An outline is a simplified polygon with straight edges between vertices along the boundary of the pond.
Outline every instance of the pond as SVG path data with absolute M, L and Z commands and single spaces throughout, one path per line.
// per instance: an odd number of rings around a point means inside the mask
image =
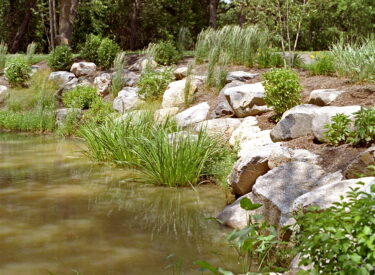
M 82 153 L 83 144 L 79 140 L 19 134 L 0 133 L 0 274 L 12 275 L 26 274 L 30 275 L 39 274 L 80 274 L 85 275 L 102 274 L 202 274 L 193 263 L 196 260 L 205 260 L 223 267 L 223 262 L 230 264 L 236 261 L 228 255 L 233 254 L 226 244 L 224 236 L 227 231 L 208 218 L 215 215 L 225 206 L 225 192 L 216 186 L 173 189 L 142 184 L 135 181 L 134 171 L 93 163 Z M 183 272 L 179 273 L 181 263 Z

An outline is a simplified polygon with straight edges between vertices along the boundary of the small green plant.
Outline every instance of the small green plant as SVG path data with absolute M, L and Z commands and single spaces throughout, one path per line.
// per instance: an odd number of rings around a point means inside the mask
M 115 72 L 112 78 L 111 85 L 111 91 L 112 95 L 114 98 L 117 97 L 119 91 L 123 88 L 124 84 L 123 73 L 125 61 L 125 54 L 123 51 L 122 53 L 118 53 L 114 61 L 114 66 Z
M 345 199 L 342 196 L 340 202 L 334 203 L 334 206 L 322 211 L 316 207 L 311 207 L 307 213 L 301 213 L 297 214 L 296 219 L 299 229 L 296 236 L 297 248 L 301 255 L 301 266 L 313 264 L 312 269 L 303 274 L 360 274 L 369 275 L 374 273 L 375 253 L 375 185 L 371 185 L 371 193 L 360 192 L 358 188 L 351 188 Z
M 25 59 L 23 58 L 14 58 L 7 67 L 5 71 L 5 76 L 12 87 L 13 86 L 24 86 L 29 79 L 30 79 L 30 75 L 31 69 L 29 65 Z
M 112 65 L 114 60 L 116 56 L 120 50 L 120 47 L 112 40 L 108 38 L 104 38 L 101 42 L 101 43 L 97 51 L 99 63 L 103 68 L 108 69 Z
M 100 48 L 102 38 L 99 36 L 93 34 L 89 34 L 86 38 L 85 42 L 82 46 L 80 52 L 80 56 L 86 60 L 89 61 L 99 64 L 98 52 L 99 46 Z
M 48 64 L 52 69 L 56 71 L 69 69 L 69 67 L 72 63 L 73 62 L 71 49 L 67 46 L 66 45 L 63 45 L 56 47 L 50 54 L 48 58 Z
M 370 107 L 372 108 L 361 108 L 361 110 L 355 113 L 354 131 L 351 134 L 350 138 L 350 142 L 354 144 L 354 145 L 363 144 L 369 144 L 375 141 L 375 107 Z
M 75 109 L 71 111 L 69 111 L 62 124 L 61 126 L 60 124 L 56 132 L 61 135 L 66 136 L 71 136 L 75 135 L 79 127 L 79 125 L 78 123 L 81 117 L 81 113 L 79 110 Z
M 139 80 L 138 85 L 139 89 L 138 94 L 146 100 L 152 100 L 159 99 L 163 94 L 169 83 L 173 80 L 172 73 L 170 69 L 164 69 L 166 70 L 158 71 L 146 70 L 141 76 Z
M 332 55 L 324 53 L 320 53 L 312 64 L 307 65 L 303 66 L 313 75 L 329 75 L 335 73 L 334 59 Z
M 73 89 L 73 90 L 65 92 L 63 95 L 62 99 L 64 106 L 71 108 L 89 109 L 92 105 L 98 98 L 97 92 L 95 88 L 88 86 L 78 86 Z
M 190 95 L 191 87 L 192 89 L 191 83 L 192 77 L 191 77 L 195 64 L 194 62 L 189 62 L 187 69 L 186 80 L 184 90 L 184 102 L 185 106 L 189 106 L 191 100 Z
M 165 65 L 169 65 L 177 63 L 181 58 L 182 57 L 181 52 L 178 51 L 175 45 L 172 41 L 163 41 L 156 44 L 151 44 L 150 46 L 149 53 L 154 59 L 158 64 Z
M 275 50 L 274 49 L 266 48 L 259 48 L 255 58 L 255 63 L 257 67 L 261 68 L 282 67 L 284 66 L 284 61 L 282 55 Z
M 28 64 L 31 65 L 33 64 L 34 57 L 36 50 L 37 44 L 34 42 L 30 43 L 27 47 L 26 58 Z
M 264 83 L 265 91 L 265 101 L 268 107 L 272 107 L 277 116 L 280 117 L 284 112 L 297 105 L 301 103 L 301 94 L 302 88 L 299 82 L 298 74 L 289 69 L 282 68 L 280 69 L 273 69 L 270 71 L 263 74 Z
M 215 87 L 218 91 L 225 86 L 228 73 L 227 64 L 228 66 L 229 59 L 228 55 L 225 53 L 220 51 L 219 47 L 215 47 L 210 53 L 208 61 L 208 73 L 206 83 L 208 87 Z
M 350 128 L 351 121 L 347 115 L 339 113 L 332 117 L 332 123 L 325 125 L 325 129 L 327 129 L 328 130 L 324 133 L 325 139 L 328 143 L 335 145 L 345 143 L 350 135 L 350 131 L 349 126 Z
M 102 124 L 108 119 L 109 115 L 113 113 L 114 111 L 111 104 L 102 100 L 99 96 L 91 103 L 90 109 L 85 112 L 83 119 L 83 123 L 93 123 L 98 125 Z
M 2 73 L 4 69 L 6 64 L 7 54 L 8 47 L 7 46 L 2 40 L 0 43 L 0 73 Z

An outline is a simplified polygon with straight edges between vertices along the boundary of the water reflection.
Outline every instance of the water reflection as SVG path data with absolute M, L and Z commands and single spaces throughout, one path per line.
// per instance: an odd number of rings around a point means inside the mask
M 79 140 L 57 140 L 51 137 L 37 137 L 2 133 L 0 137 L 0 274 L 46 274 L 50 271 L 56 274 L 74 274 L 72 269 L 84 274 L 172 274 L 170 269 L 165 269 L 167 256 L 173 254 L 184 262 L 184 274 L 202 274 L 190 263 L 198 259 L 205 259 L 215 263 L 213 252 L 221 253 L 230 263 L 227 250 L 222 242 L 222 232 L 215 223 L 208 221 L 206 217 L 216 214 L 223 206 L 225 199 L 222 190 L 212 186 L 204 186 L 194 190 L 190 188 L 175 189 L 158 187 L 129 182 L 135 172 L 102 165 L 96 165 L 81 156 Z

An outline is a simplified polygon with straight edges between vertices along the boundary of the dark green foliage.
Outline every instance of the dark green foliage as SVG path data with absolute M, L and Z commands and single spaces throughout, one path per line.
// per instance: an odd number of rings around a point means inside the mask
M 284 61 L 282 55 L 278 52 L 275 50 L 269 48 L 265 48 L 263 49 L 259 49 L 255 58 L 255 63 L 257 67 L 262 68 L 281 67 L 284 65 Z
M 48 58 L 48 65 L 55 71 L 64 70 L 68 70 L 73 61 L 71 49 L 67 46 L 66 45 L 63 45 L 56 47 L 50 54 Z
M 30 66 L 25 59 L 19 58 L 15 58 L 17 59 L 13 59 L 7 67 L 5 71 L 5 76 L 12 87 L 13 86 L 23 86 L 30 78 L 29 74 L 31 70 Z
M 104 38 L 101 42 L 97 52 L 98 55 L 99 65 L 107 69 L 111 67 L 116 56 L 120 50 L 119 46 L 112 40 L 108 38 Z
M 152 100 L 159 99 L 163 94 L 168 85 L 173 79 L 171 70 L 166 69 L 162 71 L 157 71 L 147 70 L 142 74 L 139 80 L 138 85 L 139 89 L 138 94 L 146 100 Z
M 80 51 L 80 57 L 84 58 L 85 60 L 93 62 L 97 64 L 99 63 L 98 52 L 98 50 L 101 44 L 102 38 L 99 36 L 93 34 L 89 34 L 91 35 L 88 35 L 85 42 L 82 47 Z
M 367 193 L 359 192 L 359 188 L 354 188 L 347 195 L 347 199 L 336 203 L 331 207 L 325 210 L 321 211 L 315 207 L 310 208 L 307 213 L 301 213 L 295 217 L 300 229 L 296 236 L 297 244 L 297 248 L 301 254 L 301 266 L 305 265 L 314 264 L 312 270 L 304 274 L 359 274 L 368 275 L 373 274 L 375 262 L 375 196 Z M 375 191 L 375 184 L 370 190 Z
M 88 86 L 78 86 L 73 89 L 73 90 L 65 92 L 62 99 L 65 107 L 72 108 L 89 109 L 99 97 L 95 88 Z
M 370 107 L 372 108 L 361 108 L 361 110 L 355 113 L 355 119 L 354 126 L 355 128 L 351 135 L 350 142 L 356 145 L 359 144 L 369 144 L 375 141 L 375 107 Z
M 340 144 L 345 143 L 350 135 L 350 131 L 349 129 L 351 121 L 345 114 L 338 114 L 333 117 L 332 118 L 332 123 L 330 124 L 324 125 L 327 130 L 324 134 L 325 138 L 326 141 L 331 144 L 336 145 Z
M 31 110 L 33 111 L 21 112 L 0 111 L 0 128 L 5 129 L 22 131 L 43 132 L 52 132 L 55 127 L 55 113 L 51 110 L 43 111 Z
M 264 83 L 265 91 L 265 101 L 268 107 L 272 107 L 275 113 L 280 117 L 284 112 L 301 103 L 301 94 L 302 88 L 299 82 L 299 79 L 297 74 L 291 70 L 282 68 L 283 69 L 273 69 L 270 71 L 263 74 Z
M 316 56 L 315 60 L 312 64 L 306 65 L 305 64 L 305 68 L 313 75 L 329 75 L 335 73 L 334 57 L 330 54 L 325 53 L 321 53 Z M 315 57 L 314 55 L 311 56 Z
M 158 64 L 165 65 L 169 65 L 177 63 L 181 58 L 182 56 L 181 52 L 178 51 L 175 45 L 172 41 L 163 41 L 156 44 L 155 49 L 155 57 L 154 55 L 155 60 Z

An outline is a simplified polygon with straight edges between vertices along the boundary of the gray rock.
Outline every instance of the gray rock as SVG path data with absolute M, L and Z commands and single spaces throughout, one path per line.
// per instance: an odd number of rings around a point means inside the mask
M 217 119 L 208 120 L 198 123 L 194 128 L 195 132 L 199 132 L 200 130 L 204 130 L 210 135 L 219 137 L 224 139 L 225 140 L 229 140 L 233 131 L 241 125 L 241 121 L 240 119 L 230 118 L 221 118 Z
M 319 156 L 307 150 L 303 149 L 293 149 L 285 147 L 281 147 L 278 149 L 274 150 L 269 158 L 268 162 L 268 166 L 272 169 L 282 165 L 288 162 L 295 161 L 302 162 L 306 162 L 312 164 L 318 164 L 321 160 Z
M 260 209 L 267 220 L 273 224 L 283 226 L 289 220 L 295 199 L 319 187 L 329 184 L 338 182 L 343 179 L 341 173 L 326 174 L 320 166 L 303 162 L 289 162 L 271 170 L 266 174 L 258 178 L 253 186 L 252 191 L 255 201 L 263 205 Z
M 108 73 L 103 73 L 94 78 L 94 85 L 97 89 L 100 96 L 104 96 L 108 94 L 109 94 L 110 90 L 111 80 L 111 75 Z
M 225 90 L 228 88 L 244 85 L 246 83 L 239 81 L 232 81 L 223 88 L 220 92 L 218 96 L 218 102 L 211 116 L 213 118 L 227 117 L 231 117 L 235 114 L 232 108 L 226 98 L 225 94 Z
M 319 90 L 314 90 L 310 93 L 309 102 L 311 104 L 317 105 L 320 106 L 324 106 L 328 105 L 334 101 L 335 101 L 336 98 L 343 93 L 345 92 L 343 91 L 339 91 L 335 89 L 317 89 Z
M 204 102 L 189 108 L 180 113 L 175 116 L 176 121 L 179 126 L 183 127 L 200 122 L 201 122 L 207 119 L 210 107 L 208 103 Z
M 234 112 L 237 117 L 245 117 L 251 115 L 252 107 L 256 105 L 260 106 L 265 105 L 264 96 L 265 91 L 262 82 L 252 84 L 247 84 L 230 88 L 225 89 L 224 93 L 228 101 Z
M 123 114 L 126 111 L 133 109 L 137 107 L 141 104 L 143 103 L 143 101 L 138 95 L 138 88 L 129 87 L 125 87 L 124 89 L 119 92 L 118 96 L 114 99 L 113 104 L 113 108 L 117 111 Z
M 131 120 L 131 122 L 138 122 L 140 118 L 141 118 L 148 115 L 148 112 L 145 110 L 133 110 L 131 111 L 127 111 L 125 112 L 120 116 L 114 119 L 114 122 L 118 123 L 122 123 L 125 120 Z
M 260 149 L 264 146 L 267 145 L 271 145 L 280 146 L 281 143 L 273 143 L 273 142 L 270 137 L 270 130 L 266 130 L 258 132 L 244 140 L 239 144 L 238 157 L 242 157 L 247 155 L 247 154 L 253 150 Z
M 341 113 L 349 116 L 349 118 L 353 120 L 354 119 L 354 115 L 353 114 L 361 109 L 361 107 L 359 106 L 346 106 L 342 107 L 330 106 L 325 106 L 327 107 L 322 107 L 316 110 L 313 115 L 312 124 L 312 132 L 317 139 L 323 141 L 324 137 L 324 132 L 326 132 L 326 128 L 325 127 L 326 125 L 331 123 L 331 118 L 337 114 Z
M 74 74 L 66 71 L 55 71 L 57 72 L 53 72 L 49 75 L 49 79 L 54 81 L 58 84 L 60 88 L 64 87 L 66 84 L 76 78 Z
M 6 86 L 0 85 L 0 104 L 2 103 L 8 98 L 9 94 L 9 90 Z
M 252 73 L 241 71 L 232 71 L 234 72 L 229 72 L 226 79 L 227 82 L 238 81 L 243 81 L 250 80 L 254 78 L 260 74 L 256 73 Z
M 92 75 L 96 72 L 96 64 L 91 62 L 78 62 L 72 64 L 70 71 L 77 77 Z
M 370 165 L 375 166 L 375 146 L 373 146 L 361 153 L 349 164 L 345 170 L 344 174 L 347 179 L 354 179 L 359 177 L 370 176 L 374 175 L 375 171 L 374 170 L 369 168 Z
M 174 143 L 179 142 L 186 139 L 190 139 L 190 141 L 195 141 L 198 139 L 198 135 L 190 133 L 191 132 L 185 131 L 178 131 L 180 132 L 176 132 L 169 134 L 168 135 L 168 139 L 170 144 Z
M 261 130 L 258 126 L 258 122 L 256 118 L 254 117 L 246 117 L 246 118 L 242 120 L 242 122 L 239 127 L 236 128 L 233 132 L 230 138 L 229 143 L 231 146 L 239 146 L 242 142 L 246 140 L 253 139 L 255 134 L 261 131 Z
M 136 72 L 129 71 L 125 69 L 123 75 L 124 86 L 133 87 L 135 87 L 139 81 L 140 75 L 139 73 L 134 73 Z
M 165 108 L 174 107 L 178 107 L 182 106 L 185 102 L 185 95 L 186 79 L 175 81 L 169 84 L 163 96 L 162 107 Z M 188 97 L 190 97 L 197 91 L 199 83 L 199 81 L 192 79 L 190 83 L 190 89 L 188 95 Z
M 77 118 L 80 118 L 82 115 L 82 110 L 78 108 L 62 108 L 56 110 L 55 115 L 56 122 L 55 122 L 58 127 L 62 127 L 64 124 L 68 115 L 73 113 Z
M 186 77 L 187 76 L 188 68 L 189 67 L 183 66 L 185 67 L 180 67 L 174 70 L 173 72 L 176 80 L 180 80 Z
M 156 111 L 155 110 L 154 117 L 155 121 L 162 122 L 166 121 L 167 119 L 172 117 L 178 113 L 179 109 L 178 107 L 171 107 L 169 108 L 160 109 Z
M 299 105 L 291 109 L 284 113 L 281 119 L 277 124 L 271 131 L 271 137 L 273 141 L 284 141 L 300 137 L 305 136 L 312 133 L 312 122 L 315 111 L 319 110 L 321 108 L 314 105 L 308 104 Z
M 310 206 L 317 206 L 323 209 L 333 206 L 334 202 L 340 202 L 340 196 L 346 197 L 348 192 L 350 192 L 352 188 L 359 188 L 359 190 L 364 192 L 371 193 L 371 185 L 375 184 L 375 177 L 364 177 L 366 178 L 353 179 L 334 182 L 326 185 L 322 185 L 315 189 L 296 198 L 292 206 L 292 211 L 295 211 L 302 207 L 302 208 Z M 358 182 L 364 183 L 364 185 L 359 185 Z

